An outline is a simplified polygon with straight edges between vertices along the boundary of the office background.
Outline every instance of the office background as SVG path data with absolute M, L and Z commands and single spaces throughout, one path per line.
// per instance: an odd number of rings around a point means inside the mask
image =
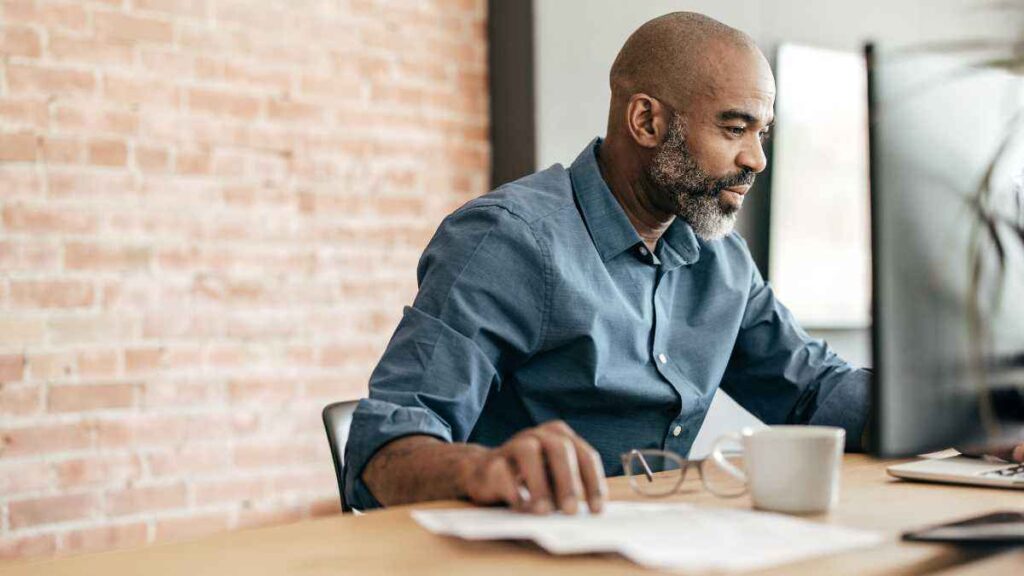
M 867 37 L 904 43 L 961 36 L 1002 25 L 979 1 L 795 1 L 433 0 L 3 0 L 0 4 L 0 541 L 0 560 L 119 548 L 338 512 L 336 489 L 318 410 L 329 401 L 358 397 L 397 320 L 414 293 L 417 256 L 444 214 L 498 182 L 555 162 L 567 163 L 606 124 L 607 67 L 629 32 L 652 16 L 679 9 L 700 11 L 751 33 L 769 56 L 782 40 L 855 51 Z M 769 191 L 763 186 L 748 198 L 740 226 L 762 268 L 766 262 Z M 868 363 L 865 333 L 823 332 L 852 362 Z M 747 422 L 743 413 L 724 403 L 702 436 Z

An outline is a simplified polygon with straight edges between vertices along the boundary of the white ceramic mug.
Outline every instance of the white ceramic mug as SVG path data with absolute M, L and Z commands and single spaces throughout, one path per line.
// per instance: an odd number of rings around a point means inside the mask
M 747 429 L 718 438 L 712 447 L 711 458 L 722 470 L 746 484 L 755 507 L 760 509 L 801 514 L 824 512 L 833 507 L 838 499 L 841 463 L 845 441 L 845 432 L 842 428 L 823 426 L 774 426 L 761 429 Z M 725 442 L 738 442 L 743 448 L 745 472 L 727 461 L 721 450 Z

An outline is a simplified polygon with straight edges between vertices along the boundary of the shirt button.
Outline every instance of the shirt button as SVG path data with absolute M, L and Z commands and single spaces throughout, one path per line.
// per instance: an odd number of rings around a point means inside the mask
M 659 355 L 658 353 L 658 358 L 659 362 L 663 364 L 667 363 L 667 357 L 664 353 L 660 353 Z
M 638 249 L 639 254 L 643 256 L 647 256 L 648 252 L 648 251 L 644 246 L 640 246 Z
M 678 425 L 673 429 L 672 433 L 674 437 L 678 437 L 681 433 L 682 431 L 682 427 Z

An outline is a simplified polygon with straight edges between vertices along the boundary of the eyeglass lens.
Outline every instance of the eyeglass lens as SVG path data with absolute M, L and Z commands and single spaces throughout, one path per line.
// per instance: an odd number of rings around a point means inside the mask
M 646 451 L 638 450 L 631 452 L 625 462 L 625 472 L 635 490 L 642 494 L 652 496 L 663 496 L 673 493 L 682 481 L 686 471 L 686 466 L 683 460 L 674 455 L 659 451 Z

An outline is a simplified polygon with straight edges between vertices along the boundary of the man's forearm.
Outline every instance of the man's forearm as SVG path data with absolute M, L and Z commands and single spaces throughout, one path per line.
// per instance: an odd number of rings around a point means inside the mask
M 379 502 L 386 506 L 433 500 L 456 499 L 466 497 L 460 481 L 466 472 L 470 461 L 487 451 L 481 446 L 472 444 L 448 443 L 431 436 L 415 435 L 400 438 L 385 445 L 370 459 L 362 474 L 363 481 Z

